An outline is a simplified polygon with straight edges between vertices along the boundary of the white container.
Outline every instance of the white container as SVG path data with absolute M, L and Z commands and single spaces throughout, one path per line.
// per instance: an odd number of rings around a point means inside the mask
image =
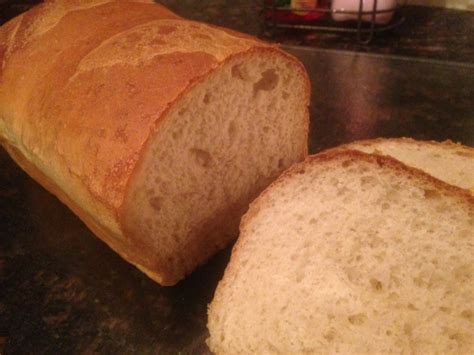
M 357 20 L 360 3 L 360 0 L 332 0 L 332 17 L 334 21 L 340 21 Z M 393 11 L 376 14 L 375 19 L 375 23 L 380 24 L 386 24 L 390 22 L 397 6 L 397 0 L 377 0 L 377 6 L 376 11 L 387 10 L 393 10 Z M 374 7 L 374 0 L 362 0 L 363 4 L 362 11 L 364 12 L 373 11 Z M 362 20 L 368 22 L 372 22 L 372 14 L 362 15 Z M 336 13 L 333 11 L 338 11 L 355 12 L 350 14 L 346 13 Z

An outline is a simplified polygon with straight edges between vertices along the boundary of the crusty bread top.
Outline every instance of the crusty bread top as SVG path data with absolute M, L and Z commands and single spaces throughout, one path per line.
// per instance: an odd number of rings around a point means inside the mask
M 428 353 L 465 353 L 473 349 L 472 306 L 472 277 L 474 197 L 463 189 L 450 185 L 388 157 L 346 150 L 328 152 L 312 157 L 288 170 L 256 199 L 241 223 L 241 235 L 232 252 L 232 257 L 209 309 L 210 348 L 218 354 L 279 353 L 394 353 L 399 352 Z
M 383 155 L 388 155 L 412 167 L 423 171 L 431 175 L 452 185 L 460 187 L 469 190 L 474 194 L 474 148 L 450 141 L 425 141 L 415 140 L 411 138 L 378 138 L 376 139 L 357 141 L 333 148 L 332 150 L 358 150 L 367 153 Z
M 3 49 L 0 101 L 3 134 L 11 138 L 10 142 L 20 147 L 27 146 L 32 160 L 43 161 L 57 156 L 58 164 L 67 164 L 71 174 L 76 175 L 93 195 L 103 198 L 105 203 L 117 208 L 120 204 L 126 182 L 140 150 L 160 116 L 192 82 L 216 67 L 229 56 L 264 44 L 248 39 L 240 38 L 233 34 L 205 25 L 182 20 L 160 5 L 128 2 L 99 2 L 51 2 L 39 6 L 11 21 L 2 31 L 10 32 L 7 43 L 3 43 Z M 220 47 L 227 38 L 230 45 Z M 68 156 L 68 161 L 61 161 L 61 156 Z M 36 141 L 38 136 L 44 137 L 44 141 Z
M 196 82 L 234 56 L 257 50 L 268 50 L 296 61 L 276 48 L 244 35 L 204 24 L 183 20 L 160 5 L 134 1 L 47 1 L 0 27 L 0 134 L 3 144 L 13 146 L 51 178 L 90 214 L 101 214 L 109 229 L 118 230 L 114 222 L 115 216 L 122 204 L 127 183 L 150 133 L 157 127 L 171 105 Z

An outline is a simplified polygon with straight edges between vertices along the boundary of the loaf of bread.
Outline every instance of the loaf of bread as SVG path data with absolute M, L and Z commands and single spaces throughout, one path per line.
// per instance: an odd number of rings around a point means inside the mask
M 374 154 L 391 156 L 407 165 L 421 170 L 435 177 L 452 185 L 460 187 L 474 192 L 474 148 L 449 141 L 440 142 L 434 141 L 420 141 L 409 138 L 378 138 L 378 139 L 359 141 L 336 147 L 335 150 L 356 150 L 368 153 Z
M 255 200 L 241 222 L 241 234 L 233 250 L 231 259 L 210 306 L 208 324 L 210 349 L 217 354 L 381 354 L 395 353 L 426 354 L 474 354 L 474 197 L 465 190 L 445 183 L 392 158 L 353 151 L 334 151 L 312 157 L 290 168 Z
M 238 235 L 238 221 L 253 198 L 290 164 L 304 159 L 307 154 L 309 83 L 307 75 L 301 63 L 275 46 L 232 31 L 182 19 L 165 8 L 150 1 L 60 0 L 48 1 L 13 19 L 0 28 L 0 142 L 25 171 L 73 210 L 93 232 L 124 258 L 163 285 L 173 285 Z

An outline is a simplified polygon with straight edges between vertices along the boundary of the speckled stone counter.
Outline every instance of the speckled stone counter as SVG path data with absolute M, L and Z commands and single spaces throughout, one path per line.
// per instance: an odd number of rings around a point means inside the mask
M 0 354 L 156 354 L 207 354 L 206 309 L 229 256 L 228 248 L 176 287 L 162 288 L 119 257 L 94 236 L 66 207 L 27 176 L 11 161 L 4 150 L 0 148 Z M 409 136 L 421 139 L 450 139 L 474 146 L 474 66 L 461 54 L 455 58 L 430 57 L 423 54 L 423 48 L 413 56 L 364 53 L 346 50 L 291 46 L 289 41 L 283 48 L 301 59 L 309 72 L 312 84 L 310 151 L 314 152 L 356 139 L 379 137 Z M 235 1 L 242 9 L 228 8 L 225 17 L 219 14 L 226 1 L 214 1 L 215 7 L 206 7 L 203 2 L 194 9 L 205 20 L 222 24 L 243 18 L 258 29 L 250 18 L 258 8 L 249 2 Z M 189 0 L 167 1 L 177 12 L 181 6 L 189 10 Z

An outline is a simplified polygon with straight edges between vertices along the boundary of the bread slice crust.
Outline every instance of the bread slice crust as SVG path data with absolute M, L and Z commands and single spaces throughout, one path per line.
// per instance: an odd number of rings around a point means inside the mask
M 462 188 L 474 193 L 474 181 L 471 172 L 474 168 L 474 148 L 454 142 L 450 140 L 441 141 L 427 140 L 416 140 L 412 138 L 404 137 L 399 138 L 379 138 L 356 141 L 329 149 L 328 151 L 351 150 L 357 150 L 372 154 L 390 156 L 413 168 L 420 170 L 448 183 Z M 411 156 L 403 156 L 403 152 L 394 152 L 394 148 L 405 149 L 405 154 L 410 153 Z M 425 155 L 423 160 L 417 159 L 413 160 L 413 157 L 420 153 Z M 450 162 L 454 159 L 463 160 L 458 162 Z

